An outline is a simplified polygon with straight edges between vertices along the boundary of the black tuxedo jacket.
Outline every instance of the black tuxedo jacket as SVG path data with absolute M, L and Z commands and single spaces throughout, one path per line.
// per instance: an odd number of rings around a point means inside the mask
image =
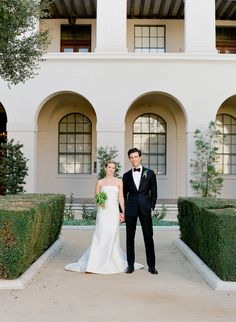
M 153 170 L 148 169 L 143 167 L 138 191 L 134 182 L 132 173 L 132 169 L 127 172 L 123 175 L 123 187 L 125 203 L 125 216 L 136 216 L 140 213 L 144 215 L 151 215 L 151 210 L 154 210 L 157 198 L 157 187 L 156 176 Z

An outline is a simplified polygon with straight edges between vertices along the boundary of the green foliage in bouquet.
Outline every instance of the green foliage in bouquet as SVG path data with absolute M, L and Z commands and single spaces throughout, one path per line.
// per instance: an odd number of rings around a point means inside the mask
M 95 203 L 99 206 L 104 207 L 105 203 L 106 199 L 107 201 L 107 197 L 106 193 L 102 192 L 98 192 L 100 193 L 95 194 Z

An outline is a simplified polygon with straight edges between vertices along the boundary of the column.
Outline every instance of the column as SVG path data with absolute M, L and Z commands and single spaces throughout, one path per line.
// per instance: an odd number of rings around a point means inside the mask
M 126 25 L 127 23 L 127 0 L 97 0 L 97 10 L 96 43 L 96 47 L 95 51 L 99 53 L 107 53 L 105 52 L 114 53 L 127 53 L 127 46 L 126 39 L 127 29 Z
M 8 140 L 14 139 L 14 143 L 18 143 L 23 144 L 22 151 L 24 155 L 28 160 L 27 164 L 28 168 L 28 176 L 26 176 L 25 181 L 26 183 L 24 188 L 27 193 L 32 193 L 36 192 L 36 188 L 37 182 L 36 183 L 37 160 L 37 134 L 30 124 L 17 124 L 7 123 L 7 134 Z
M 184 19 L 185 27 L 185 53 L 205 53 L 216 54 L 217 52 L 216 48 L 215 15 L 215 0 L 185 0 L 185 21 Z

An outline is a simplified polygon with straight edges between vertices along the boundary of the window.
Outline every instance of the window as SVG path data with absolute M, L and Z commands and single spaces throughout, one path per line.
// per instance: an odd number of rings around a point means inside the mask
M 225 114 L 219 114 L 216 119 L 217 125 L 217 126 L 222 134 L 222 144 L 220 144 L 218 153 L 219 155 L 219 159 L 217 162 L 217 169 L 220 173 L 225 174 L 236 174 L 236 119 L 233 117 L 229 115 Z
M 59 125 L 59 161 L 58 159 L 59 167 L 59 174 L 91 174 L 91 162 L 92 140 L 92 125 L 89 119 L 85 116 L 81 114 L 77 113 L 73 113 L 67 115 L 60 120 Z
M 91 50 L 91 25 L 61 25 L 61 51 L 64 52 L 90 52 Z
M 155 114 L 143 114 L 134 121 L 133 126 L 133 146 L 141 149 L 142 153 L 142 164 L 147 167 L 154 170 L 158 174 L 166 175 L 166 122 L 159 116 Z
M 236 27 L 216 27 L 216 46 L 219 53 L 232 54 L 236 54 Z
M 143 53 L 164 53 L 165 51 L 165 26 L 157 26 L 137 25 L 135 26 L 134 39 L 134 51 L 138 53 L 142 52 Z

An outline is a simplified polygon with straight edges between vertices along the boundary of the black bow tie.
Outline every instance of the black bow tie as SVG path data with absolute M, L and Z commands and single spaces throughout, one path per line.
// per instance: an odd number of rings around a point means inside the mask
M 139 168 L 134 168 L 134 173 L 136 171 L 140 172 L 141 169 Z

